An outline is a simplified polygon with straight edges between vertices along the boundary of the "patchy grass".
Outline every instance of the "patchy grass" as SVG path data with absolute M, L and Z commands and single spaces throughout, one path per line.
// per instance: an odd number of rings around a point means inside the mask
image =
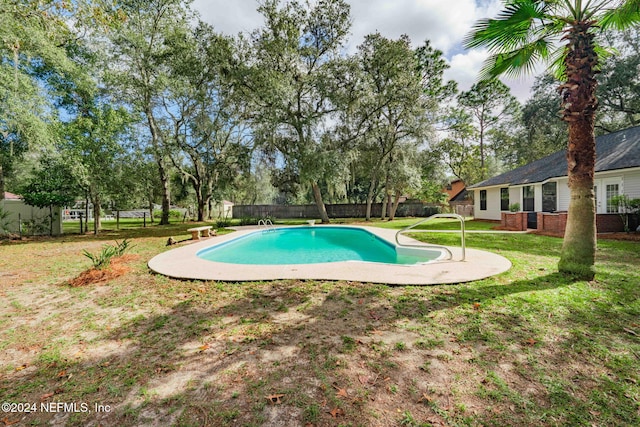
M 468 234 L 467 245 L 500 253 L 514 263 L 510 271 L 486 280 L 453 286 L 395 287 L 354 282 L 290 281 L 238 283 L 179 281 L 148 273 L 145 262 L 164 249 L 168 236 L 186 240 L 190 223 L 163 227 L 111 230 L 98 237 L 87 235 L 0 244 L 0 319 L 0 397 L 7 402 L 36 404 L 38 412 L 3 413 L 3 423 L 112 426 L 129 425 L 292 426 L 567 425 L 640 426 L 640 254 L 640 243 L 599 240 L 596 281 L 574 281 L 555 272 L 562 240 L 536 235 Z M 126 274 L 101 284 L 73 288 L 64 284 L 92 265 L 82 252 L 98 250 L 102 244 L 129 237 L 134 245 Z M 40 403 L 76 403 L 80 410 L 57 413 L 40 411 Z M 455 234 L 415 234 L 434 243 L 457 244 L 459 237 Z M 400 221 L 375 224 L 399 228 L 405 223 Z M 479 229 L 490 227 L 473 221 Z

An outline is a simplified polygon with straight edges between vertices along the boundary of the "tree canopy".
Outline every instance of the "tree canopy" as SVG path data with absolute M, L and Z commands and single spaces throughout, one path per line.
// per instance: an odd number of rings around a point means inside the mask
M 315 204 L 323 221 L 329 221 L 324 202 L 364 202 L 370 207 L 375 202 L 384 202 L 383 216 L 392 217 L 402 195 L 441 200 L 441 189 L 450 179 L 461 178 L 469 185 L 508 168 L 521 165 L 561 148 L 572 125 L 593 119 L 597 132 L 606 132 L 638 123 L 640 91 L 637 74 L 639 40 L 637 28 L 614 33 L 637 19 L 637 1 L 604 2 L 509 0 L 499 18 L 481 21 L 467 40 L 469 47 L 487 46 L 493 55 L 484 70 L 486 76 L 530 70 L 536 59 L 548 60 L 557 77 L 539 77 L 529 100 L 522 107 L 499 79 L 480 81 L 461 93 L 454 81 L 445 81 L 446 57 L 427 40 L 418 45 L 405 35 L 392 40 L 378 33 L 368 34 L 353 52 L 346 51 L 352 20 L 346 0 L 293 1 L 268 0 L 258 3 L 263 22 L 255 31 L 235 36 L 221 34 L 200 19 L 187 0 L 124 0 L 34 1 L 0 0 L 0 170 L 0 198 L 6 189 L 16 191 L 51 166 L 40 160 L 58 151 L 77 182 L 74 197 L 89 200 L 97 210 L 146 205 L 152 213 L 157 203 L 162 207 L 161 224 L 168 223 L 172 202 L 190 206 L 200 221 L 211 215 L 213 202 L 224 200 Z M 583 176 L 589 177 L 588 155 L 570 157 Z M 553 97 L 558 86 L 562 94 L 560 115 Z M 583 60 L 594 75 L 580 74 Z M 615 55 L 603 56 L 606 45 L 615 48 Z M 599 96 L 601 109 L 597 110 L 593 94 Z M 599 73 L 599 87 L 592 77 Z M 592 138 L 590 130 L 580 137 Z

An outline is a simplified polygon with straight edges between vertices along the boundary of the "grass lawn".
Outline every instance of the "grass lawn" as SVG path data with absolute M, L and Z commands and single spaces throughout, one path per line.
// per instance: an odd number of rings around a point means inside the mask
M 513 269 L 490 279 L 459 285 L 418 287 L 394 287 L 354 282 L 294 281 L 235 283 L 179 281 L 148 273 L 146 262 L 164 249 L 168 237 L 187 240 L 192 223 L 142 228 L 111 227 L 99 236 L 79 235 L 0 244 L 0 401 L 16 403 L 0 416 L 3 425 L 202 426 L 640 426 L 640 242 L 599 240 L 596 281 L 574 281 L 555 272 L 562 240 L 550 237 L 518 234 L 468 234 L 467 246 L 498 252 L 512 261 Z M 81 287 L 71 287 L 66 284 L 92 265 L 82 250 L 97 253 L 102 245 L 129 238 L 134 246 L 116 279 Z M 458 234 L 422 233 L 415 236 L 440 244 L 458 244 Z M 370 225 L 401 228 L 416 220 L 374 223 Z M 490 228 L 487 224 L 469 220 L 466 227 L 479 230 Z M 446 221 L 437 228 L 452 226 Z

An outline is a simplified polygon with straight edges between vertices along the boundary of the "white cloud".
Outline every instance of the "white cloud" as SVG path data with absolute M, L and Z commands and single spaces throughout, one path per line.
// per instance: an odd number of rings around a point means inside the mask
M 384 0 L 349 0 L 352 7 L 353 25 L 352 30 L 354 43 L 358 45 L 366 34 L 377 31 L 387 37 L 396 38 L 403 34 L 407 34 L 417 46 L 429 38 L 435 47 L 447 53 L 458 44 L 469 30 L 475 19 L 475 0 L 398 0 L 394 1 Z
M 445 71 L 445 79 L 450 80 L 457 81 L 459 90 L 466 91 L 477 81 L 479 73 L 483 63 L 487 57 L 487 52 L 484 50 L 473 50 L 457 54 L 452 57 L 449 62 L 450 68 Z
M 241 32 L 248 33 L 257 28 L 262 24 L 263 20 L 262 16 L 257 12 L 258 4 L 257 0 L 195 0 L 192 4 L 192 8 L 200 13 L 202 20 L 214 26 L 215 31 L 231 35 L 234 35 Z

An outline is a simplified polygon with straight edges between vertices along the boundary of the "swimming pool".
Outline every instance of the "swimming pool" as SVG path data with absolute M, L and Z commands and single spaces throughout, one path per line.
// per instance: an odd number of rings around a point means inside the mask
M 512 264 L 505 258 L 495 253 L 467 248 L 467 255 L 464 261 L 455 261 L 442 256 L 430 262 L 423 258 L 421 263 L 407 264 L 356 260 L 310 263 L 303 264 L 295 263 L 298 254 L 290 255 L 287 264 L 242 264 L 214 261 L 203 259 L 199 255 L 217 248 L 224 252 L 228 245 L 238 243 L 254 234 L 264 231 L 249 227 L 239 227 L 234 232 L 188 243 L 157 254 L 147 262 L 153 272 L 178 279 L 234 282 L 290 279 L 297 280 L 342 280 L 375 283 L 411 285 L 422 285 L 465 282 L 485 278 L 508 270 Z M 353 225 L 345 226 L 339 225 L 321 226 L 313 226 L 318 230 L 327 227 L 359 229 L 364 230 L 380 239 L 389 247 L 397 247 L 394 243 L 397 230 Z M 416 251 L 432 250 L 400 246 L 396 250 L 402 255 L 416 255 Z M 461 258 L 461 248 L 448 247 L 456 260 Z M 406 236 L 401 236 L 403 243 L 421 243 Z M 367 241 L 372 238 L 365 234 L 363 238 L 358 240 Z M 273 233 L 276 228 L 263 233 Z
M 442 251 L 430 249 L 411 249 L 398 247 L 368 231 L 361 228 L 328 226 L 311 226 L 307 227 L 273 228 L 257 231 L 199 251 L 196 256 L 209 261 L 236 264 L 271 265 L 283 265 L 329 263 L 344 261 L 358 261 L 409 265 L 433 261 L 443 256 Z

